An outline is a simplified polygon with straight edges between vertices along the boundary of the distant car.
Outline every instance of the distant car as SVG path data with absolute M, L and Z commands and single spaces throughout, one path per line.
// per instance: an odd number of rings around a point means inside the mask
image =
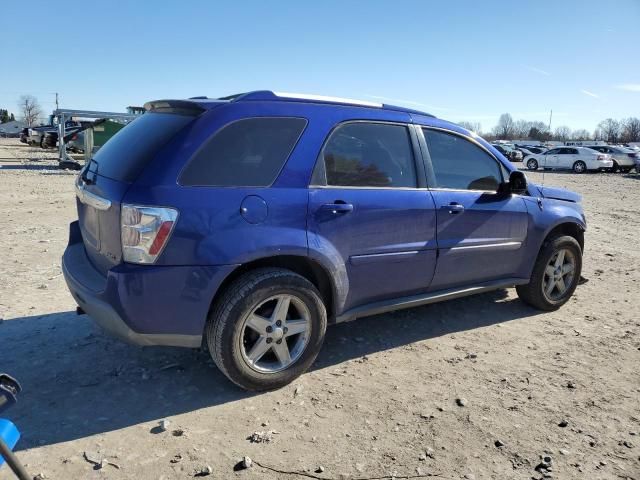
M 26 143 L 33 146 L 37 145 L 41 145 L 44 135 L 44 129 L 41 127 L 31 127 L 27 129 Z
M 543 146 L 527 146 L 526 148 L 532 152 L 534 154 L 541 154 L 548 150 L 549 149 Z
M 572 170 L 576 173 L 583 173 L 587 171 L 604 171 L 609 170 L 613 167 L 613 162 L 610 155 L 600 153 L 592 149 L 584 147 L 558 147 L 547 151 L 543 154 L 533 155 L 525 158 L 525 164 L 529 170 L 536 170 L 541 167 L 545 169 L 567 169 Z
M 77 151 L 84 151 L 84 137 L 83 130 L 88 127 L 77 124 L 79 125 L 69 126 L 66 127 L 64 140 L 68 147 L 70 142 L 73 142 L 70 149 Z M 55 148 L 58 144 L 58 137 L 59 135 L 57 129 L 55 130 L 48 130 L 44 132 L 42 140 L 40 144 L 41 148 Z M 82 134 L 82 138 L 78 141 L 78 134 Z
M 522 162 L 523 158 L 522 152 L 519 151 L 512 147 L 508 145 L 502 144 L 491 144 L 496 149 L 512 162 Z
M 47 131 L 43 133 L 43 137 L 41 142 L 40 144 L 41 148 L 55 148 L 57 144 L 58 134 L 57 132 L 53 131 Z
M 58 132 L 58 126 L 50 124 L 48 125 L 43 125 L 29 128 L 25 143 L 32 145 L 38 145 L 43 148 L 55 146 L 57 142 Z M 73 129 L 81 129 L 81 124 L 72 120 L 66 122 L 66 133 L 72 133 Z
M 619 172 L 627 173 L 636 166 L 636 161 L 637 156 L 640 156 L 640 153 L 625 147 L 613 146 L 607 146 L 595 145 L 586 147 L 598 151 L 598 152 L 608 154 L 612 157 L 613 163 L 611 170 L 613 172 Z
M 529 155 L 533 155 L 535 153 L 533 152 L 527 148 L 523 147 L 517 147 L 516 145 L 516 150 L 517 150 L 522 153 L 523 157 L 523 158 Z

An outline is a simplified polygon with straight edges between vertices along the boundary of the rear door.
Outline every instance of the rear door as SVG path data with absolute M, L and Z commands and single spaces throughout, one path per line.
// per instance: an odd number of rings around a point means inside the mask
M 374 301 L 409 295 L 426 291 L 432 279 L 436 261 L 435 214 L 432 197 L 424 185 L 423 169 L 416 163 L 419 153 L 413 127 L 403 124 L 358 121 L 340 124 L 330 134 L 320 154 L 309 190 L 309 245 L 345 265 L 348 281 L 348 296 L 342 309 L 347 309 Z
M 437 215 L 437 229 L 438 259 L 435 274 L 429 290 L 434 291 L 471 285 L 493 280 L 516 277 L 525 254 L 523 246 L 527 235 L 528 217 L 524 200 L 518 195 L 498 193 L 498 187 L 505 179 L 507 171 L 501 163 L 479 144 L 456 133 L 440 129 L 423 128 L 422 132 L 426 143 L 427 171 L 430 189 L 434 199 Z
M 128 188 L 158 151 L 180 130 L 193 120 L 194 116 L 200 113 L 199 108 L 192 111 L 182 109 L 180 115 L 172 113 L 170 109 L 165 113 L 146 113 L 122 129 L 94 154 L 93 158 L 83 169 L 76 182 L 77 207 L 80 227 L 87 255 L 95 267 L 104 275 L 112 267 L 122 261 L 120 230 L 120 204 Z

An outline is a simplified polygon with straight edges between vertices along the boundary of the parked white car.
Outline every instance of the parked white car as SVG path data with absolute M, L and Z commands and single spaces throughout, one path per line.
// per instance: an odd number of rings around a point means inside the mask
M 553 169 L 567 169 L 572 170 L 576 173 L 583 173 L 589 170 L 594 171 L 611 169 L 613 165 L 613 161 L 610 155 L 600 153 L 588 147 L 559 147 L 550 149 L 542 154 L 532 155 L 525 158 L 524 162 L 529 170 L 537 170 L 538 168 Z
M 640 156 L 640 154 L 634 150 L 625 147 L 615 146 L 609 146 L 595 145 L 593 146 L 588 146 L 588 148 L 595 150 L 601 153 L 609 154 L 612 158 L 613 162 L 612 171 L 615 172 L 620 171 L 624 173 L 627 173 L 636 166 L 636 156 Z

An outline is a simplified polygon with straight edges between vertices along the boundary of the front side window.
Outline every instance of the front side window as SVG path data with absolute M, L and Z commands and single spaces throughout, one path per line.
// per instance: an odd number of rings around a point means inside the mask
M 282 117 L 258 117 L 239 120 L 227 125 L 215 133 L 196 153 L 185 168 L 180 177 L 180 184 L 188 186 L 247 186 L 262 187 L 272 185 L 291 153 L 307 123 L 306 119 Z
M 554 155 L 559 153 L 560 149 L 551 149 L 544 154 L 547 155 Z
M 469 190 L 496 191 L 503 180 L 503 176 L 499 162 L 478 146 L 460 136 L 436 130 L 423 129 L 435 177 L 435 187 L 442 188 Z
M 314 174 L 313 183 L 334 186 L 371 187 L 417 187 L 417 180 L 413 154 L 408 130 L 406 126 L 378 123 L 355 122 L 339 126 L 331 134 L 322 152 L 318 164 L 320 171 L 324 166 L 324 172 Z

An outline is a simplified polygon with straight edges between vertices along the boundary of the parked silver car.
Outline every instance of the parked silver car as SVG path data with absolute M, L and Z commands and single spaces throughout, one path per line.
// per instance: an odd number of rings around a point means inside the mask
M 541 154 L 528 156 L 523 160 L 529 170 L 536 170 L 541 167 L 545 169 L 567 169 L 572 170 L 576 173 L 583 173 L 587 171 L 598 171 L 609 170 L 613 167 L 613 162 L 610 155 L 601 153 L 589 148 L 572 146 L 554 148 Z
M 613 165 L 611 169 L 612 172 L 619 172 L 627 173 L 636 166 L 636 157 L 640 155 L 639 153 L 625 147 L 595 145 L 586 147 L 611 156 L 613 161 Z

